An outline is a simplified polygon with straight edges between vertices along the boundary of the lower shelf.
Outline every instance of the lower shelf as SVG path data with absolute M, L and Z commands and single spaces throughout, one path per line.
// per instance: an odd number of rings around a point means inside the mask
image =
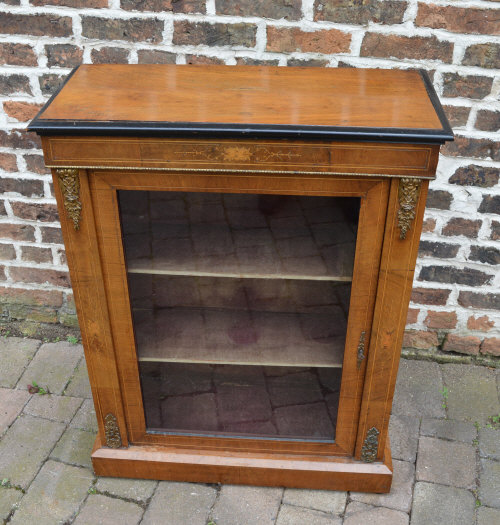
M 331 457 L 279 455 L 267 454 L 232 453 L 205 451 L 187 452 L 183 450 L 158 446 L 138 446 L 132 445 L 127 448 L 114 449 L 103 447 L 98 436 L 92 455 L 92 462 L 96 475 L 103 476 L 210 483 L 238 484 L 264 486 L 279 486 L 301 488 L 384 493 L 390 490 L 393 472 L 389 445 L 386 446 L 383 462 L 367 463 L 344 457 Z

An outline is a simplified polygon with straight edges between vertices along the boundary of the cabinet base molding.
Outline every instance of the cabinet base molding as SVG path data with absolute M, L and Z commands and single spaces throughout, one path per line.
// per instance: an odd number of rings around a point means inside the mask
M 191 482 L 273 486 L 347 491 L 351 490 L 381 493 L 390 492 L 393 473 L 390 449 L 387 444 L 382 462 L 367 463 L 344 457 L 311 457 L 283 455 L 213 452 L 204 451 L 191 452 L 184 449 L 176 449 L 168 447 L 131 445 L 127 448 L 115 449 L 103 447 L 99 437 L 97 437 L 92 455 L 92 462 L 96 475 L 104 476 Z

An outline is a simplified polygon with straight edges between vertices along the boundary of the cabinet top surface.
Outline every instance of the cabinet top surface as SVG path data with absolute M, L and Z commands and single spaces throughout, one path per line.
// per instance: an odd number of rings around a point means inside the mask
M 28 128 L 41 134 L 118 135 L 205 135 L 290 138 L 302 137 L 364 140 L 421 141 L 439 143 L 452 139 L 452 132 L 427 75 L 416 71 L 333 68 L 246 66 L 138 65 L 82 65 L 75 70 L 61 89 L 46 105 Z

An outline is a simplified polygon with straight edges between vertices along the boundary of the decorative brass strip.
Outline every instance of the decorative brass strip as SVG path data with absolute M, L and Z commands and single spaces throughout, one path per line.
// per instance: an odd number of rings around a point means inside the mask
M 118 426 L 116 417 L 112 413 L 108 413 L 104 419 L 105 439 L 105 443 L 107 447 L 114 448 L 121 448 L 122 444 L 121 438 Z
M 372 428 L 368 430 L 361 452 L 361 460 L 368 463 L 373 462 L 376 460 L 377 453 L 378 449 L 378 437 L 380 433 L 376 427 L 372 427 Z
M 256 169 L 248 170 L 229 169 L 207 168 L 180 168 L 158 167 L 103 166 L 97 165 L 84 165 L 80 166 L 65 166 L 64 169 L 87 169 L 113 171 L 119 170 L 126 171 L 155 171 L 176 172 L 181 173 L 185 172 L 216 173 L 233 173 L 268 174 L 291 175 L 337 175 L 358 177 L 395 178 L 401 178 L 401 175 L 395 174 L 362 173 L 348 172 L 317 171 L 277 170 L 260 170 Z M 404 178 L 419 180 L 423 179 L 430 180 L 434 180 L 434 176 L 427 177 L 408 175 Z M 45 165 L 50 169 L 61 169 L 61 166 L 53 165 Z
M 75 230 L 79 230 L 82 206 L 80 199 L 80 187 L 78 169 L 65 167 L 56 169 L 56 173 L 59 180 L 60 185 L 64 200 L 64 206 L 68 215 L 73 222 Z
M 400 179 L 398 195 L 399 200 L 398 221 L 398 226 L 400 229 L 400 239 L 405 239 L 407 233 L 410 229 L 416 214 L 415 209 L 419 196 L 421 184 L 421 180 L 405 177 Z
M 358 346 L 357 351 L 357 369 L 359 370 L 361 367 L 362 361 L 364 360 L 365 356 L 365 338 L 366 332 L 362 330 L 360 337 Z

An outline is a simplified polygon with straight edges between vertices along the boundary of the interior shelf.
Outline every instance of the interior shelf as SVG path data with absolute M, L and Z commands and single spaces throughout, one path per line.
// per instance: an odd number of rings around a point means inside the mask
M 345 316 L 332 317 L 331 313 L 314 314 L 304 313 L 246 311 L 212 308 L 192 308 L 178 307 L 174 308 L 134 310 L 134 317 L 139 361 L 281 366 L 306 367 L 342 367 L 346 327 Z

